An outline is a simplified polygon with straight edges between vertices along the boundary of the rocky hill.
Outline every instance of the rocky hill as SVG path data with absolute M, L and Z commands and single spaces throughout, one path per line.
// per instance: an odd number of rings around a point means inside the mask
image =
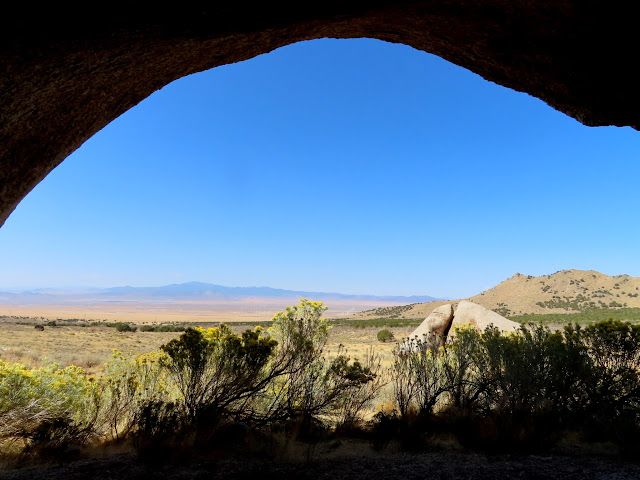
M 494 287 L 475 296 L 450 302 L 440 301 L 369 310 L 355 314 L 353 318 L 424 318 L 434 309 L 441 305 L 462 300 L 468 300 L 495 311 L 504 316 L 528 314 L 561 313 L 578 313 L 585 310 L 602 309 L 613 309 L 629 307 L 640 307 L 640 277 L 632 277 L 628 275 L 609 276 L 595 271 L 572 270 L 560 271 L 550 275 L 540 276 L 524 275 L 517 273 Z

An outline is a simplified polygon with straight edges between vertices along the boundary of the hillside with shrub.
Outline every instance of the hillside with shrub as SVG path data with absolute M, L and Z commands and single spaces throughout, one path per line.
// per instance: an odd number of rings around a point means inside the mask
M 640 309 L 640 277 L 632 277 L 628 275 L 609 276 L 595 271 L 571 270 L 563 270 L 550 275 L 534 276 L 516 274 L 492 288 L 466 299 L 420 303 L 406 306 L 378 308 L 354 314 L 351 319 L 384 318 L 394 318 L 417 319 L 424 318 L 436 308 L 446 303 L 454 303 L 465 300 L 479 304 L 509 318 L 529 315 L 570 314 L 582 314 L 594 312 L 607 312 L 628 309 Z M 596 313 L 598 320 L 607 319 L 606 313 Z M 636 312 L 629 310 L 628 313 L 635 319 L 640 317 Z

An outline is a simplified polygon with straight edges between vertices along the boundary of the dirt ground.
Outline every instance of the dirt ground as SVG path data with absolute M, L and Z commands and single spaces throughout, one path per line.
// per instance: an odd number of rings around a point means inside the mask
M 417 454 L 401 453 L 366 455 L 356 455 L 339 458 L 326 458 L 308 461 L 278 461 L 262 459 L 222 459 L 166 465 L 140 462 L 131 455 L 124 455 L 88 460 L 11 470 L 0 470 L 0 480 L 78 480 L 82 479 L 127 480 L 152 479 L 156 480 L 237 479 L 320 480 L 331 479 L 368 480 L 468 479 L 473 480 L 505 479 L 620 480 L 637 480 L 640 476 L 640 464 L 601 458 L 588 458 L 553 456 L 530 456 L 516 457 L 508 456 L 490 457 L 483 455 L 452 452 L 430 452 Z

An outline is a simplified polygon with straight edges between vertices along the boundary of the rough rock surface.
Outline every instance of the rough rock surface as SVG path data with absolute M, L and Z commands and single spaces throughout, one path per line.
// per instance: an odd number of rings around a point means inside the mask
M 500 315 L 495 312 L 475 303 L 467 301 L 461 301 L 456 307 L 449 335 L 453 334 L 455 328 L 468 324 L 470 324 L 478 330 L 483 331 L 491 324 L 503 331 L 516 331 L 520 326 L 520 324 L 512 321 Z
M 11 3 L 11 14 L 0 16 L 0 227 L 25 195 L 72 152 L 103 127 L 155 91 L 181 77 L 221 65 L 245 60 L 291 43 L 324 37 L 343 38 L 368 37 L 407 45 L 439 56 L 503 86 L 528 93 L 587 125 L 611 125 L 640 127 L 640 72 L 635 65 L 639 45 L 634 2 L 587 2 L 580 0 L 517 2 L 510 0 L 369 0 L 323 1 L 311 0 L 303 2 L 210 2 L 206 6 L 174 3 L 148 5 L 131 3 L 124 9 L 107 7 L 84 21 L 77 21 L 77 6 L 54 3 L 35 6 L 27 2 Z
M 450 304 L 446 304 L 434 309 L 432 313 L 410 334 L 409 339 L 411 341 L 419 340 L 424 341 L 431 339 L 435 336 L 439 336 L 444 340 L 451 324 L 453 319 L 453 306 Z M 409 348 L 408 343 L 405 348 Z

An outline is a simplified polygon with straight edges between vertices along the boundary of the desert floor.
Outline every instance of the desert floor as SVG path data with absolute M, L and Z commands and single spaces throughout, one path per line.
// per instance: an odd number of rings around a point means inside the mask
M 243 299 L 235 301 L 161 301 L 157 302 L 139 301 L 96 301 L 87 299 L 53 305 L 0 305 L 0 316 L 20 316 L 42 318 L 50 320 L 60 319 L 104 320 L 112 322 L 128 322 L 138 324 L 193 322 L 227 322 L 270 321 L 277 311 L 283 311 L 287 306 L 298 304 L 299 298 L 287 298 Z M 346 317 L 364 310 L 394 305 L 388 302 L 381 302 L 350 300 L 332 300 L 324 305 L 328 307 L 324 314 L 325 318 L 337 318 Z
M 181 333 L 131 332 L 117 332 L 115 328 L 103 326 L 93 327 L 60 326 L 46 327 L 44 331 L 37 331 L 33 325 L 23 325 L 8 321 L 0 321 L 0 359 L 6 362 L 17 362 L 32 366 L 37 366 L 54 362 L 63 366 L 76 365 L 86 369 L 88 373 L 96 374 L 110 358 L 114 349 L 127 353 L 137 354 L 155 350 Z M 395 342 L 381 343 L 376 337 L 381 328 L 360 328 L 336 326 L 330 330 L 330 336 L 325 352 L 329 357 L 335 355 L 341 345 L 351 357 L 364 358 L 370 348 L 382 357 L 383 363 L 388 364 L 391 360 Z M 414 327 L 389 328 L 397 338 L 407 337 Z M 236 325 L 233 329 L 240 331 L 251 327 Z
M 112 480 L 173 479 L 194 480 L 215 478 L 224 480 L 239 479 L 317 480 L 328 479 L 370 480 L 425 479 L 433 480 L 458 479 L 487 480 L 508 479 L 533 480 L 545 479 L 634 480 L 640 478 L 640 464 L 629 462 L 620 462 L 612 459 L 593 457 L 583 458 L 554 455 L 541 456 L 533 455 L 517 457 L 509 456 L 490 456 L 460 452 L 438 451 L 419 453 L 389 453 L 365 454 L 361 449 L 350 443 L 351 455 L 333 455 L 326 452 L 317 452 L 309 460 L 247 459 L 226 458 L 193 462 L 163 463 L 141 462 L 132 455 L 118 455 L 17 469 L 0 470 L 0 479 L 5 480 L 63 480 L 97 479 Z

